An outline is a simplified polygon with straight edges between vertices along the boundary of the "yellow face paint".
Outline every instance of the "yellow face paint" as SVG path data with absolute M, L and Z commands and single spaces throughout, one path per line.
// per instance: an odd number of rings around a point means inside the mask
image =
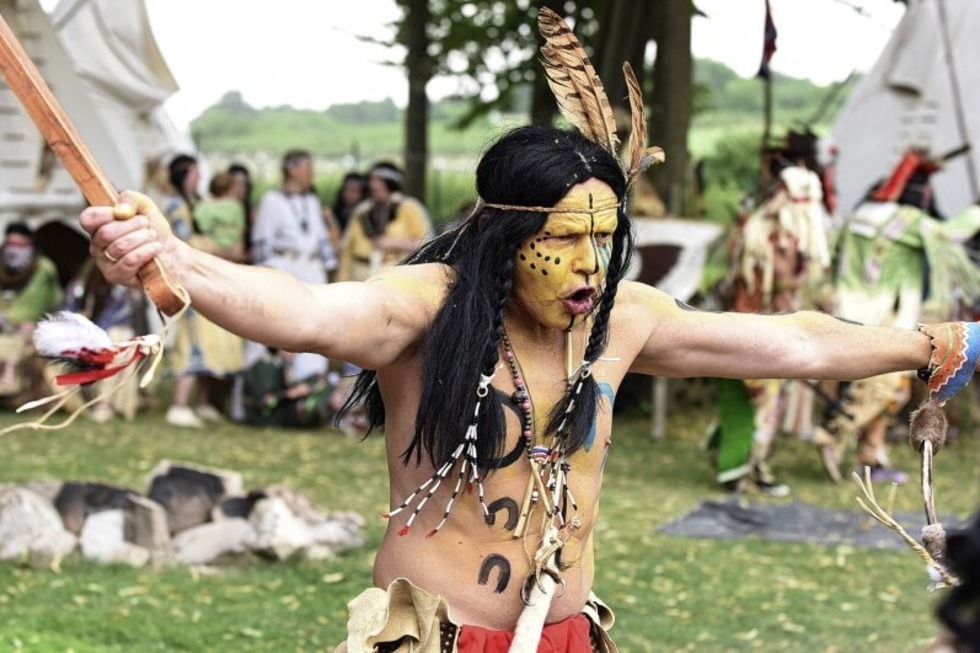
M 566 208 L 572 212 L 555 211 L 549 214 L 541 231 L 524 241 L 519 248 L 515 262 L 514 297 L 519 307 L 543 326 L 556 329 L 566 329 L 583 320 L 592 310 L 599 298 L 612 252 L 612 236 L 616 228 L 618 199 L 607 183 L 594 179 L 590 179 L 571 188 L 555 208 Z

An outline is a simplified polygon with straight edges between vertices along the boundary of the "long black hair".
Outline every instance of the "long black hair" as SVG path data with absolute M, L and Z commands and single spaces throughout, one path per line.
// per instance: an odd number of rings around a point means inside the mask
M 542 211 L 493 208 L 484 204 L 536 207 L 553 207 L 575 185 L 594 177 L 608 184 L 621 201 L 613 241 L 613 251 L 600 301 L 596 304 L 585 360 L 595 362 L 606 346 L 609 320 L 619 282 L 627 267 L 632 248 L 632 233 L 623 208 L 627 182 L 621 166 L 613 155 L 575 131 L 566 131 L 548 126 L 524 126 L 506 133 L 485 152 L 476 171 L 477 191 L 483 203 L 456 228 L 422 245 L 403 264 L 442 262 L 452 268 L 452 279 L 444 302 L 423 339 L 422 391 L 413 440 L 403 454 L 403 463 L 421 463 L 423 449 L 434 466 L 439 464 L 463 439 L 473 418 L 479 376 L 492 374 L 498 362 L 505 310 L 511 297 L 515 256 L 522 242 L 542 230 L 548 214 Z M 564 452 L 569 456 L 582 446 L 595 418 L 599 392 L 595 379 L 584 374 L 573 410 L 568 411 L 574 388 L 553 408 L 547 431 L 559 435 Z M 502 408 L 498 401 L 483 401 L 480 408 L 477 455 L 481 465 L 501 456 L 506 434 Z M 374 371 L 364 370 L 359 376 L 353 392 L 342 413 L 363 400 L 372 429 L 384 424 L 385 411 Z M 568 423 L 557 433 L 567 411 Z
M 169 182 L 178 195 L 184 200 L 187 206 L 189 218 L 193 232 L 199 234 L 201 230 L 194 215 L 194 209 L 200 199 L 194 189 L 187 191 L 184 186 L 191 169 L 198 165 L 197 159 L 193 156 L 186 154 L 177 154 L 168 165 L 168 178 Z

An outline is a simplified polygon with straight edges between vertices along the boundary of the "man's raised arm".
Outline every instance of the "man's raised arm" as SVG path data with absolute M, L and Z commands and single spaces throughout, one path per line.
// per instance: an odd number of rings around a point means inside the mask
M 441 301 L 444 273 L 441 266 L 416 266 L 420 269 L 400 268 L 369 282 L 315 286 L 301 281 L 284 272 L 263 267 L 234 264 L 190 247 L 173 235 L 165 218 L 147 197 L 127 191 L 115 208 L 93 207 L 85 210 L 80 217 L 81 226 L 91 235 L 90 254 L 109 282 L 139 288 L 137 271 L 155 256 L 188 292 L 194 309 L 220 326 L 247 339 L 292 351 L 312 351 L 374 369 L 393 363 L 404 350 L 418 338 Z

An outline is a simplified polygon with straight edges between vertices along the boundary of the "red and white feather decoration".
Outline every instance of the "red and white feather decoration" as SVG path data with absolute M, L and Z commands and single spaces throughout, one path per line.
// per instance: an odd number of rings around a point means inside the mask
M 53 314 L 38 324 L 34 334 L 34 343 L 38 354 L 64 366 L 67 371 L 55 377 L 57 385 L 84 385 L 115 376 L 145 358 L 157 355 L 161 350 L 161 341 L 158 335 L 141 336 L 121 342 L 113 342 L 105 331 L 82 315 L 64 311 Z M 145 385 L 149 379 L 145 379 L 140 385 Z

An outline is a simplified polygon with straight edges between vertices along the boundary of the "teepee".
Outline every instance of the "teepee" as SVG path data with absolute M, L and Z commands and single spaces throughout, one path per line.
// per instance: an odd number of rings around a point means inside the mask
M 13 30 L 114 186 L 119 189 L 146 189 L 153 168 L 178 151 L 193 151 L 192 142 L 179 132 L 166 113 L 162 103 L 178 88 L 153 38 L 143 0 L 61 0 L 49 15 L 37 0 L 0 0 L 0 14 Z M 11 90 L 0 77 L 0 226 L 13 219 L 27 219 L 35 223 L 58 219 L 73 223 L 85 200 L 50 150 Z
M 980 31 L 980 3 L 975 0 L 910 0 L 908 8 L 877 62 L 856 86 L 833 126 L 831 140 L 838 152 L 836 179 L 840 211 L 849 212 L 874 183 L 889 174 L 907 147 L 924 147 L 935 157 L 967 145 L 971 146 L 968 152 L 948 161 L 933 178 L 938 208 L 945 215 L 956 212 L 980 198 L 980 139 L 980 41 L 975 37 Z

